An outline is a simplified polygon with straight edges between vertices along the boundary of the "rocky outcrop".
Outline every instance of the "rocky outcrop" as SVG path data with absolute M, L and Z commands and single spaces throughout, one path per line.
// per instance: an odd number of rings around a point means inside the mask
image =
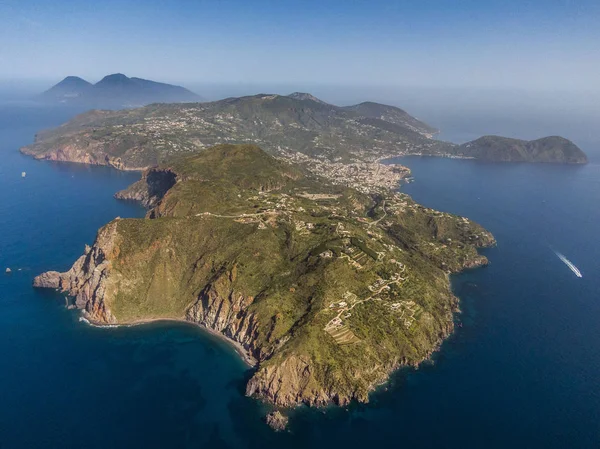
M 115 231 L 116 223 L 113 222 L 100 230 L 95 243 L 93 247 L 86 246 L 84 254 L 74 264 L 69 271 L 62 273 L 50 271 L 35 277 L 33 284 L 36 288 L 55 288 L 74 297 L 77 308 L 84 310 L 88 318 L 95 322 L 106 324 L 114 324 L 118 322 L 111 312 L 105 300 L 105 296 L 110 283 L 109 278 L 111 263 L 110 259 L 115 256 Z
M 275 411 L 268 414 L 265 418 L 266 423 L 275 431 L 282 431 L 286 429 L 288 422 L 288 418 L 279 411 Z
M 293 354 L 282 360 L 272 360 L 261 366 L 249 381 L 246 387 L 246 395 L 263 398 L 269 402 L 282 407 L 288 407 L 304 404 L 311 406 L 326 406 L 332 404 L 340 406 L 346 406 L 354 400 L 365 403 L 369 401 L 369 393 L 388 380 L 390 374 L 403 367 L 417 368 L 421 363 L 429 359 L 440 346 L 454 331 L 454 323 L 450 312 L 447 320 L 442 323 L 436 334 L 432 335 L 432 340 L 429 344 L 429 348 L 420 359 L 409 359 L 402 357 L 393 357 L 383 364 L 370 366 L 368 371 L 360 369 L 354 370 L 352 375 L 359 378 L 365 376 L 369 371 L 372 376 L 364 389 L 346 390 L 334 384 L 329 387 L 324 387 L 323 382 L 318 379 L 317 370 L 317 364 L 310 357 Z M 455 303 L 452 307 L 452 312 L 458 312 L 457 298 L 451 297 Z
M 141 167 L 129 165 L 123 162 L 122 158 L 108 154 L 100 148 L 99 143 L 95 149 L 93 145 L 80 146 L 77 142 L 64 144 L 56 143 L 49 149 L 45 149 L 43 152 L 39 151 L 37 144 L 21 148 L 20 152 L 27 155 L 33 156 L 35 159 L 62 162 L 66 162 L 79 163 L 91 165 L 100 165 L 112 167 L 119 170 L 126 171 L 141 171 L 147 167 Z
M 35 277 L 33 282 L 33 286 L 37 288 L 46 288 L 59 289 L 61 286 L 62 278 L 63 274 L 59 272 L 55 271 L 49 271 L 39 275 Z
M 177 174 L 170 169 L 166 168 L 152 168 L 143 172 L 142 179 L 127 188 L 115 194 L 115 198 L 125 200 L 139 201 L 145 208 L 153 208 L 164 196 L 177 182 Z
M 258 335 L 258 322 L 255 315 L 248 311 L 248 306 L 253 303 L 254 298 L 245 296 L 233 289 L 232 283 L 235 279 L 236 271 L 235 267 L 229 272 L 222 272 L 202 290 L 197 300 L 189 309 L 186 315 L 186 320 L 197 323 L 222 334 L 241 346 L 253 359 L 261 359 L 261 354 L 256 345 L 256 339 Z
M 236 264 L 215 270 L 194 301 L 186 307 L 185 319 L 219 333 L 241 347 L 258 369 L 246 385 L 246 395 L 259 397 L 279 406 L 288 407 L 303 403 L 313 406 L 322 406 L 333 403 L 344 406 L 354 400 L 367 403 L 369 391 L 387 379 L 390 373 L 402 366 L 416 366 L 431 354 L 453 330 L 452 313 L 450 309 L 439 325 L 431 326 L 432 332 L 423 346 L 429 348 L 419 360 L 393 356 L 378 364 L 352 368 L 348 374 L 355 379 L 370 376 L 361 381 L 362 388 L 348 387 L 347 383 L 343 386 L 330 382 L 324 382 L 322 365 L 306 352 L 277 351 L 287 343 L 290 333 L 283 339 L 271 341 L 270 334 L 273 329 L 266 321 L 260 322 L 254 308 L 255 298 L 246 294 L 236 286 L 239 275 Z M 112 268 L 120 252 L 117 228 L 119 222 L 115 221 L 100 230 L 94 246 L 85 248 L 84 255 L 80 257 L 69 271 L 62 273 L 52 271 L 36 276 L 33 286 L 58 289 L 75 297 L 75 305 L 84 311 L 90 321 L 103 324 L 127 323 L 118 320 L 111 310 L 112 299 L 116 290 L 115 278 L 119 276 Z M 483 255 L 466 261 L 464 267 L 469 268 L 484 264 L 487 260 Z M 128 258 L 128 264 L 132 264 L 132 259 Z
M 250 380 L 247 385 L 246 392 L 247 396 L 259 396 L 277 405 L 288 406 L 304 403 L 311 405 L 325 405 L 339 398 L 325 392 L 319 382 L 315 379 L 313 362 L 307 357 L 292 355 L 280 363 L 269 365 L 259 370 Z M 347 403 L 348 399 L 342 399 L 341 404 Z
M 489 263 L 489 261 L 485 256 L 479 255 L 478 256 L 471 258 L 467 260 L 463 263 L 463 269 L 472 269 L 487 266 Z

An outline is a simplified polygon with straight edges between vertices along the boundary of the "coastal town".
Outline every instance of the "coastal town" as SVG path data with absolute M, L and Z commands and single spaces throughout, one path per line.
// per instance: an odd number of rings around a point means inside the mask
M 333 162 L 324 157 L 319 158 L 311 157 L 302 153 L 291 151 L 279 150 L 279 157 L 284 160 L 301 165 L 314 174 L 325 178 L 335 185 L 342 185 L 353 188 L 363 193 L 370 194 L 386 192 L 397 188 L 400 182 L 407 179 L 411 176 L 410 168 L 397 164 L 383 164 L 379 162 L 360 162 L 344 163 L 339 161 Z

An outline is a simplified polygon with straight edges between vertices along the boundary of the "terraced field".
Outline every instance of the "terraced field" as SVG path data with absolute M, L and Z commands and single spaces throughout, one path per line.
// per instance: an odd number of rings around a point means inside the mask
M 334 339 L 337 344 L 340 345 L 350 344 L 359 342 L 360 340 L 349 328 L 347 325 L 341 325 L 343 326 L 333 329 L 325 329 Z

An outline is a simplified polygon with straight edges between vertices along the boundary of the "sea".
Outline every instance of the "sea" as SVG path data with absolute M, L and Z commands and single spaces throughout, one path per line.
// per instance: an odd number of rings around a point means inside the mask
M 400 188 L 426 206 L 469 217 L 491 230 L 499 245 L 483 251 L 491 265 L 452 277 L 453 288 L 461 303 L 456 332 L 432 359 L 418 369 L 402 369 L 370 396 L 370 403 L 320 409 L 301 407 L 290 410 L 289 430 L 277 434 L 262 421 L 269 406 L 244 396 L 244 384 L 252 373 L 230 345 L 197 327 L 180 323 L 157 323 L 132 327 L 97 328 L 82 322 L 78 311 L 66 309 L 63 294 L 32 289 L 33 276 L 47 270 L 66 270 L 93 240 L 98 228 L 115 217 L 142 217 L 145 211 L 134 203 L 115 200 L 113 194 L 140 178 L 138 173 L 123 173 L 108 168 L 36 161 L 17 152 L 41 129 L 56 126 L 82 111 L 17 103 L 0 104 L 0 382 L 0 449 L 103 448 L 345 448 L 386 447 L 395 448 L 600 448 L 600 200 L 600 165 L 593 160 L 588 166 L 483 163 L 467 160 L 410 157 L 392 161 L 411 167 L 415 181 Z M 583 273 L 580 279 L 555 254 L 562 253 Z

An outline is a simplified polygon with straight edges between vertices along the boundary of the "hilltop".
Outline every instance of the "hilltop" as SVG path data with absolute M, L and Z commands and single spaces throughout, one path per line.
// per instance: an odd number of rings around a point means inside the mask
M 364 102 L 357 105 L 345 107 L 344 109 L 357 113 L 363 117 L 371 119 L 373 126 L 381 126 L 380 121 L 391 123 L 400 126 L 408 128 L 418 133 L 430 138 L 439 132 L 438 130 L 412 116 L 402 109 L 392 106 L 371 102 Z
M 58 103 L 94 107 L 123 107 L 140 106 L 152 103 L 168 103 L 200 101 L 201 97 L 182 87 L 133 77 L 131 78 L 119 73 L 106 76 L 96 84 L 92 84 L 76 76 L 69 76 L 48 90 L 38 96 L 38 100 L 48 103 Z
M 307 100 L 314 101 L 314 102 L 326 105 L 329 104 L 325 102 L 316 97 L 311 94 L 302 92 L 295 92 L 293 93 L 288 95 L 289 98 L 300 100 Z
M 79 101 L 81 98 L 93 85 L 87 81 L 77 76 L 67 76 L 67 77 L 40 95 L 38 99 L 48 102 L 70 102 Z
M 76 117 L 61 127 L 39 133 L 34 144 L 22 149 L 24 153 L 43 159 L 110 165 L 122 169 L 141 169 L 165 162 L 178 155 L 196 152 L 216 144 L 225 143 L 256 144 L 271 154 L 282 154 L 288 152 L 299 152 L 308 156 L 346 162 L 371 161 L 384 157 L 419 151 L 435 151 L 445 144 L 429 139 L 434 129 L 397 108 L 371 103 L 348 107 L 340 107 L 323 102 L 307 94 L 296 94 L 289 96 L 262 94 L 205 103 L 179 104 L 154 104 L 139 109 L 118 111 L 92 111 Z
M 587 155 L 572 142 L 562 137 L 554 136 L 528 141 L 497 136 L 484 136 L 478 139 L 456 147 L 456 154 L 481 160 L 505 162 L 541 162 L 554 163 L 583 164 L 587 163 Z
M 143 170 L 182 155 L 194 153 L 217 144 L 228 143 L 258 145 L 270 154 L 313 165 L 325 162 L 349 164 L 368 163 L 395 156 L 417 155 L 470 158 L 488 161 L 509 162 L 515 161 L 530 162 L 586 163 L 587 157 L 575 144 L 561 137 L 549 137 L 529 142 L 496 136 L 486 136 L 463 145 L 458 145 L 433 139 L 437 130 L 397 107 L 370 102 L 342 107 L 327 103 L 307 93 L 296 92 L 289 95 L 261 94 L 203 103 L 153 104 L 141 108 L 116 111 L 94 110 L 77 116 L 60 127 L 38 133 L 34 143 L 20 150 L 38 159 L 108 165 L 123 170 Z M 142 80 L 114 75 L 89 88 L 118 92 L 128 90 L 131 83 L 139 85 Z M 73 81 L 66 85 L 81 84 Z
M 212 329 L 239 345 L 257 365 L 247 385 L 247 393 L 287 407 L 301 402 L 313 405 L 346 404 L 351 400 L 368 401 L 368 393 L 400 366 L 415 366 L 427 358 L 453 330 L 453 316 L 458 304 L 450 288 L 448 274 L 488 263 L 475 249 L 495 244 L 492 235 L 468 219 L 418 206 L 407 195 L 388 191 L 371 194 L 333 184 L 299 166 L 271 156 L 254 145 L 217 145 L 197 154 L 185 155 L 145 171 L 141 180 L 118 196 L 143 201 L 150 208 L 145 219 L 116 219 L 100 229 L 95 241 L 67 273 L 47 272 L 35 278 L 35 286 L 57 288 L 69 293 L 90 321 L 106 324 L 128 324 L 160 319 L 186 320 Z

